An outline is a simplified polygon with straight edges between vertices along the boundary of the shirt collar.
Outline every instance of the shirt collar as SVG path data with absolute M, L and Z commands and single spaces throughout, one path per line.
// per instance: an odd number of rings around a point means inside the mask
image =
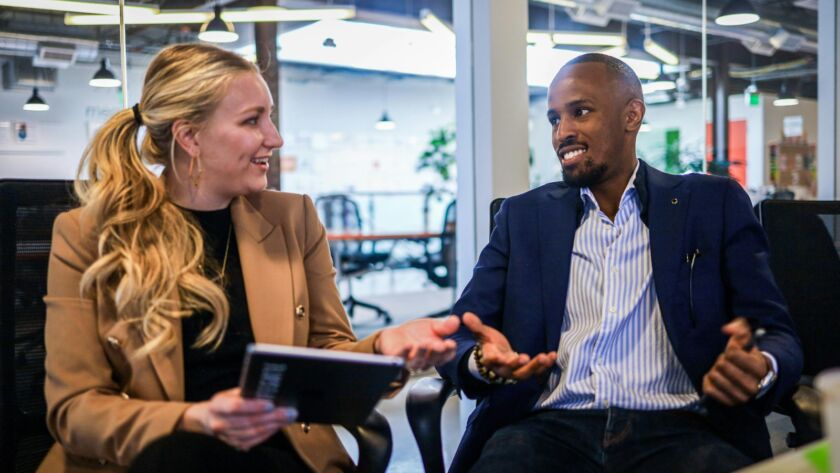
M 637 163 L 632 175 L 630 177 L 621 198 L 620 202 L 624 202 L 625 199 L 633 195 L 640 196 L 640 202 L 644 208 L 643 213 L 646 214 L 645 201 L 646 193 L 644 187 L 644 180 L 643 176 L 644 172 L 639 173 L 641 161 L 637 159 Z M 588 208 L 592 207 L 600 209 L 592 192 L 587 186 L 580 189 L 580 195 L 583 202 L 584 208 Z

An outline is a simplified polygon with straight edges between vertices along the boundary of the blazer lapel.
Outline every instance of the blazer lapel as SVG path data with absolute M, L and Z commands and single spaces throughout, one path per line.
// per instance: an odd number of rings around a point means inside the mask
M 654 282 L 663 316 L 673 313 L 666 305 L 673 301 L 673 294 L 677 284 L 680 266 L 685 257 L 683 253 L 685 228 L 690 194 L 689 188 L 683 184 L 684 179 L 663 173 L 649 167 L 647 181 L 649 196 L 649 229 Z M 666 316 L 664 321 L 667 326 L 670 322 Z
M 579 189 L 562 185 L 563 186 L 548 193 L 548 197 L 542 204 L 539 211 L 540 259 L 541 278 L 543 286 L 542 292 L 546 341 L 545 351 L 553 351 L 558 347 L 569 282 L 571 257 L 578 220 L 578 212 L 580 201 Z
M 174 327 L 176 342 L 175 346 L 167 350 L 156 350 L 149 354 L 149 359 L 159 380 L 167 399 L 173 401 L 183 401 L 185 395 L 183 357 L 183 345 L 181 323 L 180 319 L 174 322 Z M 144 344 L 151 340 L 142 335 L 142 331 L 137 330 Z
M 293 341 L 294 317 L 280 301 L 293 301 L 292 269 L 285 238 L 281 228 L 271 223 L 244 197 L 237 197 L 231 205 L 231 211 L 243 275 L 251 324 L 256 342 L 291 345 Z

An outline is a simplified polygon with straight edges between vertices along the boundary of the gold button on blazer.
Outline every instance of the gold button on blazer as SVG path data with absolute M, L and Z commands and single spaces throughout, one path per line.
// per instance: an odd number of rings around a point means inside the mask
M 143 335 L 131 324 L 117 319 L 113 301 L 98 290 L 95 299 L 80 298 L 80 277 L 95 260 L 98 236 L 80 208 L 62 214 L 55 220 L 46 295 L 46 375 L 47 426 L 57 441 L 43 462 L 38 472 L 123 472 L 137 454 L 152 441 L 174 431 L 189 403 L 184 402 L 184 374 L 182 345 L 141 358 L 131 357 L 144 343 Z M 233 200 L 231 210 L 243 274 L 251 323 L 256 342 L 367 352 L 372 352 L 377 334 L 356 342 L 335 285 L 335 273 L 323 228 L 310 197 L 272 191 L 266 191 Z M 353 471 L 353 464 L 331 426 L 313 425 L 308 430 L 295 423 L 282 430 L 307 465 L 315 472 Z

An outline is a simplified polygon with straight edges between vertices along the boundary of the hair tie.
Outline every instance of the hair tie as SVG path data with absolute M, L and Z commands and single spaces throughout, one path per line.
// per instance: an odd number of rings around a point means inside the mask
M 140 112 L 139 107 L 139 103 L 136 103 L 132 108 L 134 119 L 138 126 L 142 126 L 143 125 L 143 121 Z

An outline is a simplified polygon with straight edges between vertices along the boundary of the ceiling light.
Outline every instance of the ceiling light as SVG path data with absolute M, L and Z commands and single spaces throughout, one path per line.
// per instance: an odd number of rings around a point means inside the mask
M 236 23 L 241 22 L 251 23 L 258 22 L 296 22 L 330 20 L 341 20 L 355 17 L 355 7 L 350 6 L 343 7 L 310 8 L 294 9 L 290 9 L 277 6 L 260 6 L 244 9 L 246 10 L 232 10 L 228 9 L 223 12 L 222 17 L 225 21 Z
M 121 81 L 117 79 L 110 66 L 108 58 L 102 58 L 100 64 L 100 68 L 89 82 L 89 85 L 95 87 L 104 87 L 109 88 L 118 87 L 121 85 Z
M 203 41 L 218 43 L 227 43 L 236 41 L 239 36 L 234 30 L 232 24 L 222 19 L 222 7 L 217 4 L 214 8 L 214 14 L 212 19 L 202 25 L 198 38 Z
M 584 46 L 623 46 L 626 42 L 625 35 L 608 33 L 570 32 L 556 32 L 552 34 L 552 41 L 557 44 Z
M 5 7 L 13 7 L 25 9 L 48 10 L 62 12 L 69 12 L 102 15 L 108 15 L 119 16 L 119 6 L 113 3 L 102 3 L 62 0 L 0 0 L 0 6 Z M 125 5 L 124 10 L 126 15 L 151 15 L 158 12 L 158 8 L 146 6 L 133 6 Z
M 611 56 L 618 58 L 624 58 L 628 53 L 628 48 L 626 44 L 621 46 L 617 46 L 598 51 L 599 53 Z
M 639 131 L 640 132 L 644 133 L 652 131 L 652 126 L 645 120 L 644 119 L 640 126 Z
M 749 0 L 730 0 L 720 11 L 718 15 L 715 19 L 715 23 L 722 26 L 739 26 L 757 22 L 760 18 L 756 11 Z
M 428 9 L 422 9 L 420 12 L 420 23 L 432 33 L 448 37 L 454 38 L 454 32 L 452 27 L 438 17 Z
M 800 104 L 798 100 L 791 90 L 788 87 L 787 82 L 782 82 L 779 93 L 773 104 L 775 106 L 781 107 L 797 105 Z
M 274 6 L 262 6 L 238 10 L 225 9 L 220 17 L 227 22 L 236 23 L 314 21 L 346 19 L 355 17 L 355 7 L 343 7 L 290 9 Z M 130 25 L 153 24 L 196 24 L 205 23 L 213 17 L 213 13 L 196 11 L 183 10 L 177 11 L 172 10 L 162 13 L 147 15 L 134 15 L 126 14 L 125 23 Z M 120 21 L 118 15 L 65 15 L 65 25 L 118 25 Z
M 38 89 L 39 88 L 35 87 L 31 96 L 23 106 L 23 110 L 30 111 L 48 111 L 50 108 L 48 104 L 42 99 L 38 93 Z
M 668 91 L 673 90 L 677 88 L 675 81 L 653 81 L 653 82 L 642 83 L 642 88 L 643 94 L 650 94 L 655 92 L 664 91 Z
M 644 32 L 645 36 L 643 47 L 646 52 L 666 64 L 672 66 L 679 64 L 679 58 L 672 52 L 662 46 L 651 38 L 649 24 L 646 24 Z
M 383 131 L 389 131 L 394 130 L 396 126 L 395 122 L 391 120 L 387 112 L 388 111 L 383 111 L 381 118 L 376 122 L 374 126 L 376 130 Z
M 150 15 L 142 15 L 125 16 L 125 24 L 130 25 L 176 24 L 199 24 L 208 22 L 213 16 L 212 12 L 173 11 Z M 65 17 L 65 25 L 80 26 L 93 26 L 116 25 L 120 24 L 119 16 L 105 15 L 75 15 L 67 14 Z

